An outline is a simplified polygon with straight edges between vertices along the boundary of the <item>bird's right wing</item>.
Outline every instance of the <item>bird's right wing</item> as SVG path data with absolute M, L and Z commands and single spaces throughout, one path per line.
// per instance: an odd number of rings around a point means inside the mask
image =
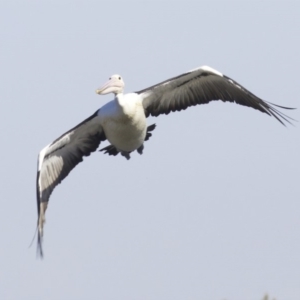
M 84 156 L 88 156 L 97 149 L 101 141 L 104 141 L 106 138 L 100 123 L 98 111 L 78 125 L 67 132 L 40 151 L 38 158 L 37 185 L 37 199 L 38 221 L 38 250 L 40 255 L 43 256 L 41 241 L 43 230 L 44 216 L 50 196 L 54 189 L 70 172 L 76 165 L 82 161 Z

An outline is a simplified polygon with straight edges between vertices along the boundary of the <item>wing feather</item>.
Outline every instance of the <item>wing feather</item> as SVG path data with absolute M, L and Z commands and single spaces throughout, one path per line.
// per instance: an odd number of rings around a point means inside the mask
M 76 167 L 76 165 L 83 161 L 83 156 L 88 156 L 97 149 L 101 141 L 106 139 L 104 132 L 100 124 L 100 118 L 97 112 L 61 136 L 41 151 L 38 158 L 37 187 L 37 198 L 38 220 L 38 254 L 43 256 L 42 247 L 42 240 L 44 217 L 45 211 L 51 195 L 56 186 Z
M 260 99 L 245 88 L 232 79 L 209 67 L 205 66 L 167 80 L 143 90 L 136 92 L 142 96 L 145 113 L 148 118 L 149 115 L 156 116 L 163 114 L 168 114 L 171 112 L 183 110 L 191 106 L 208 103 L 215 100 L 221 100 L 224 102 L 234 102 L 241 105 L 251 107 L 276 118 L 281 123 L 285 126 L 285 122 L 290 123 L 292 119 L 275 108 L 276 106 L 285 109 L 293 109 L 291 108 L 278 106 Z

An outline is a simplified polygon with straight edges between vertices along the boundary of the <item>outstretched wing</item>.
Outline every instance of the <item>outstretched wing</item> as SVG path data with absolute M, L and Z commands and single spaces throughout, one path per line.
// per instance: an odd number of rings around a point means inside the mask
M 101 141 L 104 141 L 106 138 L 100 123 L 99 117 L 97 112 L 85 120 L 81 123 L 64 134 L 39 152 L 38 161 L 37 184 L 37 198 L 38 220 L 38 251 L 41 256 L 43 256 L 41 241 L 43 233 L 43 227 L 45 211 L 51 194 L 55 188 L 70 172 L 76 165 L 82 161 L 84 156 L 88 156 L 97 149 Z
M 285 126 L 284 122 L 291 123 L 288 116 L 279 111 L 276 107 L 284 109 L 291 109 L 291 108 L 279 106 L 262 100 L 256 96 L 232 79 L 207 66 L 204 66 L 165 81 L 158 84 L 137 92 L 136 93 L 141 95 L 146 116 L 157 116 L 161 114 L 168 114 L 171 112 L 183 110 L 190 106 L 194 106 L 198 104 L 206 104 L 214 100 L 219 100 L 231 102 L 246 106 L 251 107 L 276 118 L 281 123 Z

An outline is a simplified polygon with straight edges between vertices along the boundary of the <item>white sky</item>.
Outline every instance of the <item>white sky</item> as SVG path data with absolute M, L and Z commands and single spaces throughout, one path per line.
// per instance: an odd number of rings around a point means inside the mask
M 173 76 L 202 65 L 208 65 L 231 77 L 263 99 L 281 105 L 299 108 L 300 30 L 300 2 L 277 1 L 194 1 L 151 2 L 103 1 L 12 1 L 0 1 L 0 58 L 1 148 L 2 158 L 0 199 L 1 203 L 0 218 L 1 253 L 0 258 L 0 299 L 37 299 L 180 300 L 207 299 L 248 300 L 261 299 L 266 292 L 278 300 L 300 300 L 300 211 L 299 160 L 300 146 L 299 123 L 285 128 L 273 118 L 249 108 L 218 102 L 147 120 L 157 125 L 152 138 L 146 143 L 144 155 L 133 154 L 131 160 L 95 153 L 76 168 L 53 193 L 48 207 L 44 247 L 45 257 L 43 261 L 36 260 L 35 245 L 28 249 L 36 224 L 36 161 L 38 152 L 47 144 L 94 112 L 113 96 L 96 96 L 95 89 L 114 73 L 122 74 L 128 92 L 142 89 Z M 300 121 L 299 110 L 286 112 L 292 117 Z

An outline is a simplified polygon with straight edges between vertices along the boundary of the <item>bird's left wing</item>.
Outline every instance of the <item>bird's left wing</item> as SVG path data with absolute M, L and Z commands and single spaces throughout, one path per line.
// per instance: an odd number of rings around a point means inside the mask
M 50 196 L 54 189 L 70 172 L 76 165 L 82 161 L 84 156 L 88 156 L 97 149 L 101 141 L 104 141 L 106 138 L 100 123 L 99 117 L 97 112 L 61 136 L 53 142 L 40 151 L 38 158 L 37 184 L 38 235 L 38 253 L 43 257 L 42 246 L 43 224 L 45 220 L 45 213 Z
M 287 122 L 290 123 L 289 119 L 291 119 L 276 108 L 291 109 L 289 108 L 280 106 L 264 101 L 256 96 L 232 79 L 213 69 L 207 66 L 203 66 L 167 80 L 143 90 L 135 92 L 141 96 L 146 116 L 157 116 L 161 114 L 168 114 L 171 112 L 184 110 L 188 107 L 200 104 L 206 104 L 214 100 L 221 100 L 225 102 L 234 102 L 241 105 L 251 107 L 276 118 L 281 123 Z

